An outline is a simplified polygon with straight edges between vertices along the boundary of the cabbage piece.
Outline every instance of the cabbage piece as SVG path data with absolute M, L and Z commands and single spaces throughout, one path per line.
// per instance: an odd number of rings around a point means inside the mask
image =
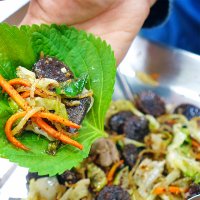
M 25 130 L 29 131 L 33 131 L 35 133 L 39 135 L 43 135 L 45 137 L 50 141 L 54 141 L 56 139 L 50 136 L 44 131 L 40 128 L 34 123 L 30 123 L 32 124 L 28 124 L 25 128 Z
M 149 122 L 149 128 L 151 132 L 157 131 L 160 127 L 160 125 L 158 121 L 157 122 L 156 118 L 151 115 L 145 115 L 146 118 Z
M 200 162 L 197 161 L 193 158 L 185 156 L 184 154 L 177 150 L 170 150 L 167 155 L 167 161 L 170 165 L 172 168 L 181 170 L 184 174 L 184 175 L 192 178 L 196 183 L 200 183 Z
M 147 200 L 143 198 L 142 198 L 137 189 L 131 189 L 133 190 L 129 191 L 129 193 L 131 196 L 131 200 Z
M 161 152 L 166 151 L 166 150 L 168 146 L 171 141 L 172 137 L 169 132 L 164 132 L 162 133 L 154 133 L 150 134 L 145 138 L 145 142 L 147 146 L 148 146 L 152 149 L 156 151 L 157 151 Z
M 191 148 L 190 144 L 183 144 L 186 142 L 190 142 L 189 136 L 190 132 L 189 132 L 188 128 L 183 128 L 180 124 L 176 124 L 173 128 L 174 134 L 174 138 L 172 142 L 168 147 L 168 151 L 167 156 L 166 158 L 169 165 L 171 167 L 174 169 L 178 169 L 182 171 L 186 177 L 191 177 L 195 182 L 200 183 L 200 162 L 196 161 L 190 154 L 190 151 L 189 151 Z
M 198 117 L 194 118 L 189 122 L 189 127 L 191 135 L 192 139 L 193 138 L 200 143 L 200 118 Z
M 147 158 L 143 160 L 138 167 L 133 177 L 135 182 L 138 187 L 138 192 L 139 190 L 140 195 L 146 199 L 149 196 L 152 189 L 157 180 L 161 177 L 162 177 L 162 173 L 164 169 L 165 163 L 165 161 L 154 161 L 150 159 Z
M 59 199 L 62 200 L 81 200 L 85 198 L 88 200 L 91 200 L 92 199 L 90 193 L 88 189 L 89 188 L 90 180 L 88 179 L 83 179 L 79 181 L 76 184 L 66 191 L 64 195 Z
M 169 185 L 179 178 L 181 175 L 180 170 L 174 169 L 176 170 L 171 171 L 166 177 L 164 183 L 165 187 L 167 185 Z
M 58 198 L 64 193 L 65 187 L 59 184 L 57 178 L 55 177 L 43 177 L 45 178 L 40 178 L 36 180 L 32 179 L 30 182 L 29 187 L 29 192 L 27 200 L 54 200 Z
M 59 86 L 59 83 L 55 80 L 47 78 L 40 78 L 42 79 L 37 79 L 37 81 L 36 86 L 41 89 L 45 89 L 48 90 L 50 88 L 55 88 Z
M 105 174 L 103 170 L 95 165 L 96 164 L 91 163 L 87 165 L 88 173 L 87 172 L 88 177 L 90 180 L 91 184 L 90 184 L 93 189 L 95 192 L 99 192 L 107 183 L 107 179 Z
M 168 146 L 168 150 L 172 150 L 178 148 L 187 140 L 188 140 L 188 135 L 184 129 L 183 129 L 181 124 L 177 124 L 173 126 L 173 130 L 174 136 L 172 143 Z
M 30 105 L 34 105 L 36 107 L 43 107 L 48 110 L 50 111 L 54 110 L 56 114 L 62 117 L 67 119 L 68 117 L 65 105 L 58 99 L 51 99 L 47 98 L 35 97 L 33 100 L 29 98 L 27 98 L 27 100 Z
M 24 79 L 25 79 L 32 84 L 35 82 L 36 78 L 35 73 L 23 67 L 19 66 L 17 69 L 16 73 L 17 75 L 17 77 Z
M 118 185 L 125 189 L 128 189 L 129 183 L 129 170 L 128 166 L 124 168 L 119 171 L 115 177 L 114 182 L 113 180 L 113 185 Z

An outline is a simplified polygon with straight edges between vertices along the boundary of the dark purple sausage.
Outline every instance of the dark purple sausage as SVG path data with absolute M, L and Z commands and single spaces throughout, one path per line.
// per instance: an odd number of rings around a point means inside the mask
M 107 186 L 103 188 L 97 197 L 96 200 L 131 200 L 131 198 L 128 192 L 119 186 Z
M 74 76 L 71 70 L 63 63 L 55 58 L 47 57 L 41 59 L 34 65 L 33 70 L 36 73 L 36 77 L 39 78 L 49 78 L 55 80 L 59 82 L 63 82 L 74 78 Z M 63 100 L 63 102 L 66 106 L 67 111 L 69 118 L 69 119 L 75 123 L 80 124 L 85 116 L 89 107 L 90 107 L 91 101 L 91 97 L 85 97 L 87 98 L 77 99 L 80 101 L 80 105 L 70 107 L 65 104 L 65 100 Z M 70 130 L 70 132 L 77 131 L 75 130 Z M 78 100 L 76 99 L 72 99 L 71 101 Z
M 200 194 L 200 185 L 198 184 L 192 183 L 194 184 L 191 184 L 189 189 L 187 199 L 188 199 L 199 194 Z
M 79 180 L 75 172 L 71 170 L 68 170 L 66 171 L 62 174 L 61 175 L 57 175 L 57 180 L 58 178 L 59 183 L 65 185 L 65 181 L 66 182 L 69 184 L 74 184 Z
M 127 165 L 129 165 L 130 168 L 132 168 L 135 164 L 137 160 L 139 152 L 141 151 L 139 147 L 138 149 L 135 145 L 131 144 L 126 144 L 128 145 L 125 145 L 122 151 L 122 155 L 124 160 Z
M 136 99 L 136 105 L 139 110 L 146 114 L 149 114 L 154 116 L 157 117 L 165 113 L 166 112 L 165 105 L 164 101 L 156 94 L 151 91 L 143 91 L 145 92 L 141 92 Z
M 54 58 L 48 57 L 46 57 L 41 59 L 36 63 L 35 64 L 33 68 L 33 72 L 35 72 L 37 78 L 48 78 L 53 79 L 59 82 L 63 82 L 68 80 L 74 78 L 74 76 L 71 70 L 66 65 Z
M 116 133 L 121 134 L 123 133 L 123 129 L 125 121 L 130 117 L 134 115 L 133 114 L 131 111 L 123 111 L 119 112 L 116 114 L 112 116 L 111 117 L 108 122 L 108 125 L 111 131 L 118 132 Z
M 67 111 L 69 119 L 70 120 L 77 124 L 81 124 L 82 121 L 86 114 L 89 107 L 90 107 L 91 101 L 91 97 L 86 97 L 79 100 L 80 101 L 80 105 L 69 107 L 67 107 Z M 64 101 L 63 103 L 65 103 Z
M 191 118 L 196 117 L 200 116 L 200 108 L 197 107 L 197 106 L 190 104 L 182 104 L 178 106 L 177 106 L 174 111 L 174 113 L 181 114 L 185 116 L 188 120 L 193 119 Z
M 129 118 L 128 118 L 124 125 L 124 132 L 126 137 L 132 139 L 143 142 L 144 141 L 144 137 L 149 133 L 149 124 L 147 120 L 145 118 L 141 117 L 134 116 Z

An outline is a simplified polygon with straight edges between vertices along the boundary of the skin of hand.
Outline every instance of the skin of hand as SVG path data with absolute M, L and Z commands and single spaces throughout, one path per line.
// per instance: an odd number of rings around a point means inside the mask
M 156 0 L 32 0 L 27 13 L 21 24 L 39 24 L 44 23 L 49 24 L 53 23 L 60 24 L 64 23 L 70 26 L 73 26 L 79 29 L 83 29 L 96 35 L 107 41 L 112 47 L 115 53 L 117 60 L 118 64 L 122 59 L 126 53 L 131 43 L 143 24 L 149 13 L 150 7 L 154 4 Z

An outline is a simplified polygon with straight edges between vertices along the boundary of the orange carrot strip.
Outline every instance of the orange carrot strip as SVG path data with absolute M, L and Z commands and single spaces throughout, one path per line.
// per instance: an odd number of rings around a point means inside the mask
M 0 74 L 0 85 L 6 93 L 8 93 L 9 96 L 24 110 L 27 110 L 28 108 L 28 104 L 19 94 L 1 75 Z
M 48 97 L 50 95 L 47 94 L 43 91 L 37 88 L 36 89 L 34 93 L 44 98 Z M 24 98 L 28 98 L 30 95 L 30 91 L 25 91 L 27 92 L 24 92 L 20 95 Z
M 5 127 L 5 132 L 8 140 L 15 146 L 22 149 L 27 151 L 28 150 L 30 149 L 25 146 L 15 138 L 12 134 L 12 126 L 14 122 L 20 118 L 24 117 L 26 115 L 26 111 L 23 112 L 17 113 L 11 116 L 7 121 Z
M 169 192 L 172 193 L 177 194 L 177 195 L 181 193 L 182 191 L 182 189 L 176 186 L 169 186 Z
M 124 162 L 125 161 L 121 160 L 117 162 L 112 166 L 112 167 L 108 173 L 107 175 L 107 179 L 108 183 L 111 183 L 114 178 L 114 175 L 118 167 L 124 163 Z
M 153 190 L 153 194 L 160 195 L 161 195 L 167 192 L 168 191 L 171 193 L 173 193 L 177 195 L 181 193 L 182 192 L 184 191 L 180 188 L 176 186 L 169 186 L 167 190 L 165 187 L 160 187 L 162 186 L 158 187 Z
M 200 160 L 200 153 L 196 153 L 195 156 L 196 159 L 199 160 Z
M 14 78 L 16 79 L 9 80 L 8 83 L 13 86 L 16 85 L 21 85 L 27 87 L 31 87 L 31 84 L 27 81 L 25 79 L 19 78 Z
M 51 120 L 55 122 L 58 122 L 66 126 L 69 126 L 70 127 L 79 129 L 80 127 L 81 126 L 74 123 L 69 120 L 64 118 L 52 113 L 39 112 L 35 114 L 34 113 L 34 117 L 46 118 L 47 119 Z
M 160 78 L 160 74 L 156 73 L 151 73 L 150 75 L 152 79 L 156 80 L 156 81 Z
M 44 91 L 40 89 L 36 88 L 35 93 L 36 94 L 44 98 L 49 97 L 47 96 L 51 96 L 49 95 Z
M 15 78 L 17 79 L 13 79 L 7 82 L 9 83 L 9 84 L 13 86 L 16 85 L 21 85 L 27 87 L 31 87 L 31 84 L 27 81 L 25 79 L 19 78 Z M 39 96 L 46 97 L 51 96 L 52 94 L 52 92 L 47 93 L 47 92 L 42 90 L 38 88 L 36 88 L 35 93 L 39 95 Z M 28 94 L 28 90 L 26 94 L 25 96 L 29 97 L 27 96 Z
M 30 95 L 30 91 L 25 91 L 27 92 L 23 92 L 21 95 L 22 98 L 28 98 Z
M 72 122 L 72 121 L 69 120 L 52 113 L 39 112 L 33 115 L 33 117 L 36 117 L 45 118 L 53 121 L 56 122 L 60 123 L 66 126 L 70 126 L 68 127 L 79 129 L 80 127 L 81 126 L 77 124 Z
M 70 138 L 62 133 L 60 133 L 55 130 L 45 122 L 42 119 L 38 118 L 32 118 L 35 123 L 41 128 L 47 132 L 48 134 L 54 138 L 61 140 L 64 143 L 70 144 L 77 147 L 77 148 L 81 149 L 83 148 L 82 145 L 75 141 Z M 7 137 L 10 142 L 17 147 L 26 150 L 30 150 L 26 147 L 15 138 L 12 134 L 12 126 L 16 120 L 25 116 L 27 112 L 26 111 L 22 111 L 24 112 L 17 113 L 11 116 L 7 122 L 6 121 L 5 132 Z
M 69 137 L 65 135 L 64 134 L 57 131 L 50 126 L 40 118 L 32 118 L 32 122 L 33 120 L 37 125 L 51 136 L 54 138 L 55 138 L 61 141 L 65 144 L 69 144 L 78 148 L 81 150 L 83 149 L 83 146 L 79 143 L 77 141 L 73 140 Z
M 162 187 L 158 187 L 153 190 L 153 194 L 158 195 L 160 195 L 166 192 L 166 188 Z
M 199 144 L 196 140 L 192 139 L 192 146 L 199 148 L 200 148 L 200 142 Z

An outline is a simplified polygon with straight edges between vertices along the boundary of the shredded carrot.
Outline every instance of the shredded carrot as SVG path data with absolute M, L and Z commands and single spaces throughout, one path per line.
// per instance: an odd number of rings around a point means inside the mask
M 165 122 L 170 126 L 171 126 L 177 123 L 178 122 L 174 119 L 172 119 Z
M 166 189 L 163 187 L 157 187 L 153 190 L 153 194 L 158 195 L 162 194 L 166 192 Z
M 196 159 L 199 160 L 200 160 L 200 153 L 196 153 L 195 156 Z
M 176 195 L 180 194 L 183 190 L 180 188 L 176 186 L 169 186 L 169 192 L 172 193 L 176 194 Z
M 52 137 L 60 140 L 64 143 L 66 144 L 70 144 L 82 150 L 83 148 L 83 146 L 77 142 L 73 140 L 69 137 L 65 135 L 62 133 L 60 133 L 54 129 L 41 119 L 39 118 L 32 118 L 32 121 L 36 122 L 35 123 Z M 25 116 L 27 112 L 26 111 L 22 111 L 24 112 L 17 113 L 11 116 L 7 122 L 6 121 L 5 132 L 7 137 L 10 142 L 17 147 L 26 150 L 30 150 L 26 147 L 15 138 L 14 137 L 12 134 L 12 126 L 16 120 Z
M 31 87 L 31 84 L 27 81 L 25 79 L 19 78 L 15 78 L 17 79 L 13 79 L 7 82 L 9 83 L 9 84 L 13 86 L 16 85 L 21 85 L 27 87 Z
M 36 94 L 39 96 L 44 97 L 42 98 L 46 98 L 53 95 L 52 94 L 51 92 L 48 93 L 38 88 L 36 88 L 34 92 Z M 26 91 L 20 95 L 24 98 L 28 98 L 30 95 L 30 91 Z
M 157 187 L 153 190 L 153 194 L 160 195 L 165 193 L 169 191 L 169 192 L 177 195 L 181 193 L 182 191 L 183 193 L 183 189 L 180 188 L 176 186 L 170 186 L 167 188 L 160 186 L 158 187 Z
M 37 113 L 33 115 L 34 118 L 38 117 L 36 118 L 44 118 L 57 122 L 69 127 L 79 129 L 80 127 L 80 125 L 74 123 L 64 118 L 52 113 L 40 112 Z M 25 116 L 26 112 L 21 112 L 24 114 L 23 117 Z
M 45 98 L 49 96 L 52 96 L 48 94 L 42 90 L 38 88 L 35 89 L 35 94 L 37 94 L 37 95 L 42 97 Z
M 17 113 L 11 116 L 7 121 L 5 127 L 5 132 L 8 140 L 15 146 L 24 150 L 28 150 L 30 149 L 25 146 L 20 142 L 12 135 L 12 130 L 11 132 L 13 124 L 13 123 L 20 118 L 24 117 L 25 116 L 27 112 L 24 111 L 24 112 Z
M 32 118 L 32 122 L 33 120 L 37 125 L 51 136 L 54 138 L 55 138 L 61 141 L 65 144 L 69 144 L 78 148 L 81 150 L 83 149 L 83 146 L 81 144 L 67 136 L 68 135 L 64 135 L 64 134 L 57 131 L 50 126 L 40 118 Z
M 31 84 L 27 81 L 25 79 L 19 78 L 15 78 L 17 79 L 13 79 L 7 82 L 9 83 L 9 84 L 13 86 L 16 85 L 21 85 L 27 87 L 31 87 Z M 38 88 L 36 88 L 35 92 L 36 94 L 45 98 L 46 97 L 51 96 L 55 93 L 48 91 L 44 91 Z M 23 94 L 23 96 L 26 96 L 22 98 L 26 98 L 30 96 L 30 91 L 27 91 L 26 94 Z
M 15 79 L 8 82 L 0 75 L 0 85 L 3 89 L 24 111 L 24 112 L 14 114 L 14 115 L 10 117 L 6 123 L 5 130 L 6 135 L 9 141 L 15 146 L 24 150 L 29 150 L 29 148 L 28 148 L 18 141 L 12 134 L 12 126 L 15 121 L 20 118 L 25 116 L 27 112 L 30 108 L 28 104 L 18 92 L 13 88 L 11 84 L 15 85 L 16 84 L 21 84 L 25 86 L 30 86 L 28 82 L 22 79 Z M 39 112 L 35 114 L 34 114 L 32 118 L 30 119 L 33 121 L 50 136 L 59 140 L 66 144 L 70 144 L 82 150 L 84 148 L 81 144 L 62 133 L 57 131 L 42 120 L 42 118 L 46 118 L 59 123 L 75 128 L 80 128 L 80 126 L 68 120 L 54 114 L 50 113 L 45 113 Z
M 123 164 L 124 162 L 124 160 L 121 160 L 119 161 L 114 164 L 113 165 L 109 172 L 108 172 L 107 176 L 107 180 L 109 184 L 113 181 L 115 172 L 116 172 L 117 168 Z
M 150 75 L 152 79 L 156 80 L 157 82 L 160 77 L 160 74 L 156 73 L 151 73 Z
M 200 148 L 200 142 L 199 144 L 196 140 L 192 139 L 192 146 L 199 148 Z
M 26 91 L 22 93 L 21 96 L 23 98 L 28 98 L 30 95 L 30 91 Z
M 39 113 L 34 114 L 34 118 L 35 117 L 45 118 L 51 120 L 55 122 L 58 122 L 66 126 L 67 126 L 78 129 L 80 128 L 80 126 L 64 118 L 52 113 L 41 112 L 37 112 Z
M 19 94 L 1 75 L 0 74 L 0 85 L 6 93 L 8 93 L 9 96 L 24 110 L 27 110 L 28 108 L 28 104 Z

